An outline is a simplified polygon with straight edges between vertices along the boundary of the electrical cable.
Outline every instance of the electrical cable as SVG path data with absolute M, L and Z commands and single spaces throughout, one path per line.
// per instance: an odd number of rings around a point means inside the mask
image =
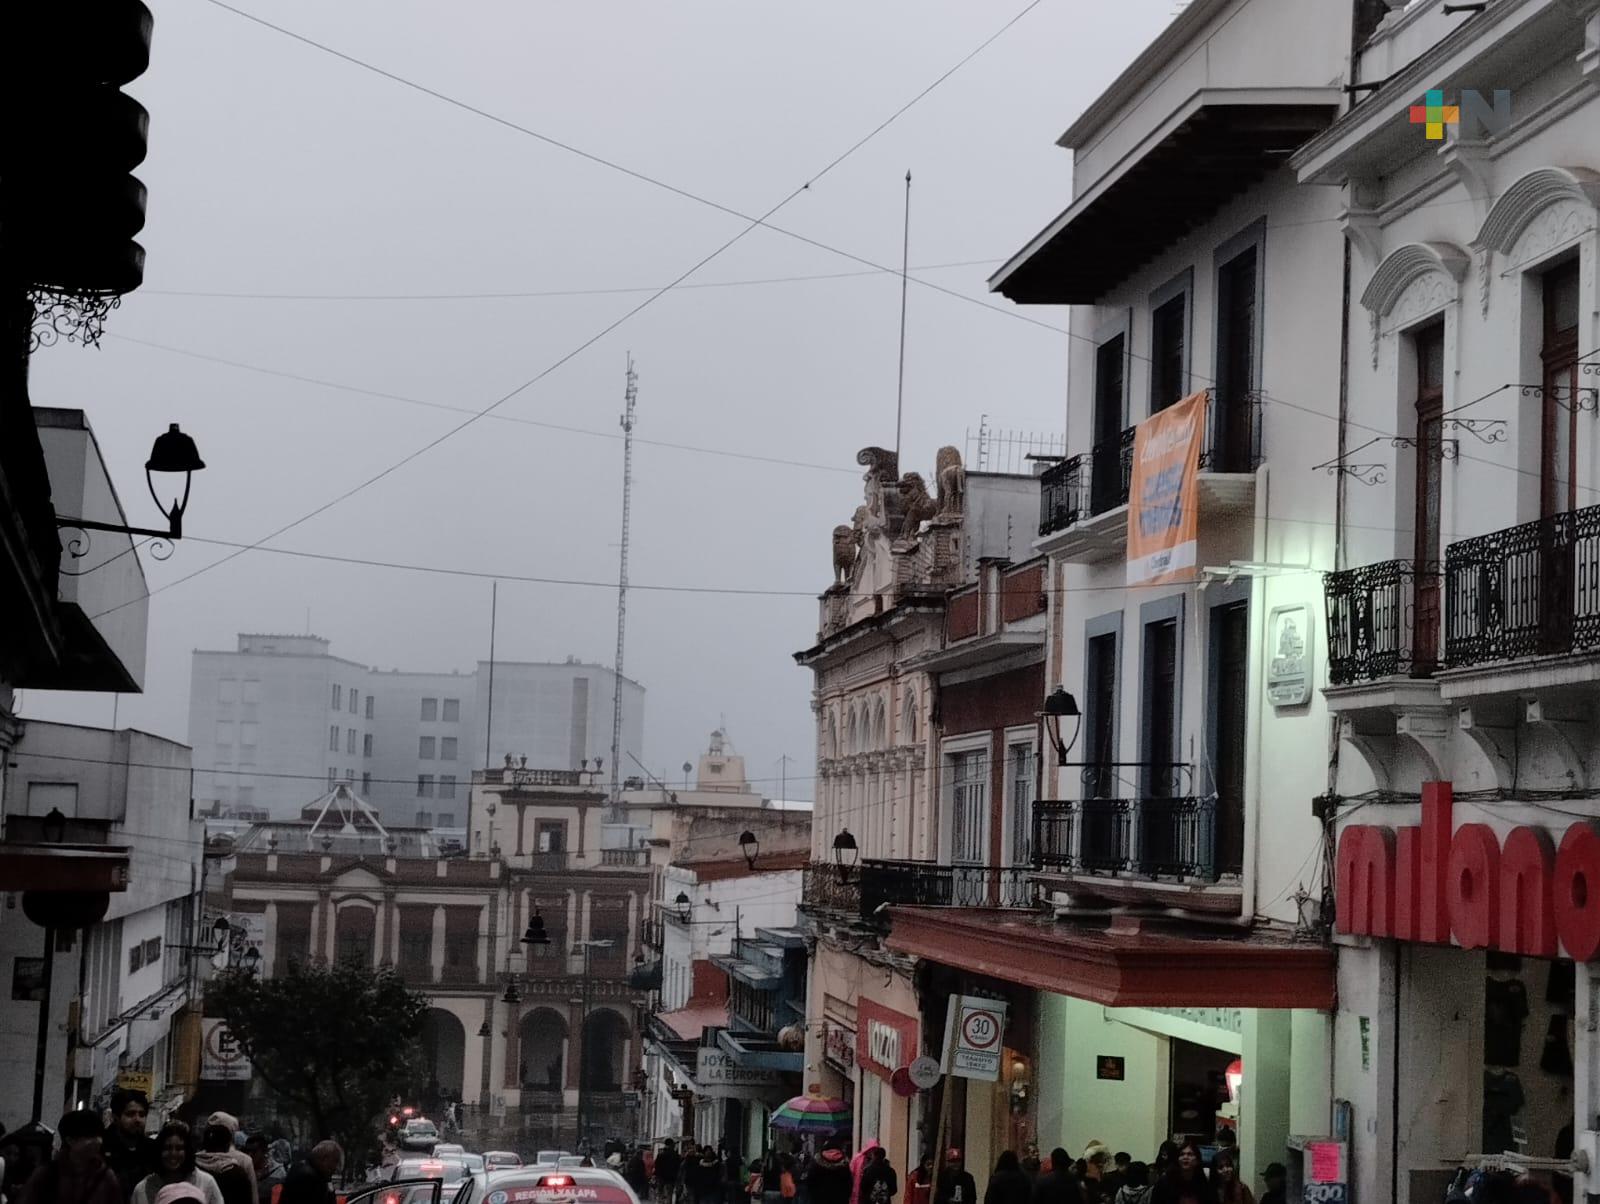
M 992 35 L 869 131 L 757 218 L 746 219 L 748 224 L 682 273 L 558 359 L 484 408 L 371 476 L 260 539 L 253 546 L 258 547 L 321 514 L 375 484 L 477 422 L 546 377 L 628 321 L 728 249 L 813 186 L 930 93 L 1042 2 L 1032 0 Z M 500 118 L 328 47 L 218 0 L 206 0 L 212 4 L 381 75 L 567 149 L 576 150 Z M 239 557 L 246 549 L 240 549 L 157 588 L 141 599 L 133 599 L 91 616 L 96 619 L 170 589 Z
M 140 288 L 137 295 L 212 299 L 323 302 L 421 302 L 563 298 L 633 294 L 655 291 L 660 285 L 529 291 L 435 293 L 289 293 L 243 292 Z M 883 274 L 876 269 L 691 283 L 680 284 L 678 291 L 688 291 L 877 277 Z M 1003 258 L 991 258 L 935 263 L 915 266 L 912 271 L 928 271 L 994 265 L 1004 262 Z
M 459 414 L 473 415 L 473 409 L 281 370 L 108 331 L 104 337 L 236 369 L 374 398 Z M 635 435 L 635 443 L 670 449 L 746 460 L 768 464 L 858 475 L 860 469 L 705 446 L 650 439 Z M 623 435 L 610 430 L 596 430 L 496 412 L 488 416 L 496 421 L 621 442 Z

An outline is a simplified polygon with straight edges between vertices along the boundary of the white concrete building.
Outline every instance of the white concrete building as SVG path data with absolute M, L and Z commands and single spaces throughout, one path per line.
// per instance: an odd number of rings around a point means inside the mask
M 1600 305 L 1596 282 L 1600 189 L 1600 6 L 1592 0 L 1496 0 L 1470 16 L 1434 0 L 1367 13 L 1357 32 L 1354 82 L 1367 85 L 1334 125 L 1298 151 L 1291 163 L 1308 192 L 1338 193 L 1349 252 L 1348 394 L 1337 569 L 1326 581 L 1331 664 L 1325 696 L 1338 724 L 1333 750 L 1340 955 L 1333 1091 L 1351 1104 L 1353 1198 L 1435 1202 L 1460 1164 L 1511 1151 L 1513 1163 L 1587 1155 L 1587 1171 L 1574 1170 L 1577 1199 L 1600 1187 L 1600 1055 L 1596 925 L 1582 857 L 1600 812 L 1600 700 L 1595 655 L 1600 649 L 1600 422 L 1596 422 Z
M 235 651 L 194 651 L 192 663 L 189 731 L 196 758 L 196 799 L 204 806 L 215 802 L 225 810 L 264 809 L 276 818 L 294 817 L 305 799 L 346 780 L 393 822 L 450 828 L 463 824 L 472 769 L 499 764 L 506 754 L 527 754 L 542 766 L 578 769 L 586 759 L 609 758 L 616 676 L 608 669 L 570 659 L 562 663 L 497 662 L 494 667 L 492 733 L 490 739 L 489 664 L 481 661 L 473 672 L 427 673 L 375 669 L 331 654 L 331 642 L 318 636 L 240 634 Z M 644 687 L 623 678 L 623 750 L 641 756 Z
M 85 931 L 57 930 L 44 1098 L 101 1106 L 119 1077 L 147 1088 L 158 1111 L 174 1111 L 192 1085 L 191 1051 L 181 1047 L 179 1020 L 191 998 L 192 965 L 182 946 L 192 943 L 202 883 L 201 822 L 192 815 L 190 753 L 185 746 L 131 729 L 117 731 L 25 720 L 10 756 L 7 828 L 12 839 L 43 833 L 46 816 L 56 810 L 65 820 L 63 843 L 127 848 L 127 890 L 113 894 L 104 918 Z M 0 1000 L 0 1080 L 18 1086 L 3 1097 L 11 1109 L 0 1114 L 8 1129 L 26 1120 L 28 1093 L 21 1085 L 33 1083 L 38 1040 L 38 1004 L 12 990 Z M 11 967 L 14 985 L 43 953 L 44 931 L 31 923 L 0 923 L 0 964 Z

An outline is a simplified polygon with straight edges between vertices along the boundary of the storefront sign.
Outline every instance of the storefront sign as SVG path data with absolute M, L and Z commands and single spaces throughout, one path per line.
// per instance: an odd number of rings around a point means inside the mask
M 950 1001 L 946 1035 L 946 1062 L 949 1073 L 958 1077 L 994 1082 L 998 1080 L 1003 1056 L 1003 1042 L 1007 1005 L 1004 1001 L 979 996 L 957 996 Z
M 248 1081 L 251 1075 L 250 1064 L 228 1028 L 225 1020 L 205 1017 L 202 1021 L 202 1040 L 201 1079 L 207 1081 Z
M 858 1033 L 855 1054 L 856 1062 L 886 1080 L 892 1080 L 894 1072 L 907 1064 L 917 1053 L 919 1020 L 862 998 L 858 1003 L 857 1010 Z
M 148 1099 L 153 1091 L 154 1076 L 151 1071 L 125 1070 L 118 1073 L 116 1080 L 117 1087 L 122 1089 L 141 1092 Z
M 1299 706 L 1309 702 L 1311 694 L 1313 653 L 1313 631 L 1308 607 L 1304 604 L 1277 606 L 1270 613 L 1267 628 L 1266 666 L 1266 687 L 1269 700 L 1275 707 Z
M 768 1089 L 779 1089 L 782 1085 L 780 1073 L 774 1070 L 743 1067 L 727 1051 L 702 1046 L 697 1049 L 695 1077 L 698 1088 L 697 1097 L 709 1099 L 744 1098 L 759 1098 Z
M 1125 1081 L 1125 1060 L 1124 1056 L 1102 1055 L 1096 1058 L 1096 1076 L 1097 1080 L 1118 1081 Z
M 824 1033 L 824 1059 L 831 1067 L 847 1077 L 852 1077 L 855 1065 L 855 1050 L 857 1039 L 855 1031 L 831 1022 L 825 1022 Z
M 1421 827 L 1349 825 L 1341 832 L 1336 857 L 1336 906 L 1339 932 L 1439 944 L 1451 944 L 1544 958 L 1558 957 L 1558 948 L 1577 961 L 1592 962 L 1600 952 L 1600 826 L 1583 820 L 1567 827 L 1558 845 L 1546 829 L 1519 825 L 1502 839 L 1485 823 L 1453 824 L 1453 791 L 1449 782 L 1428 782 L 1422 788 Z
M 1206 417 L 1207 393 L 1201 390 L 1140 423 L 1135 431 L 1128 513 L 1126 582 L 1128 586 L 1192 580 L 1197 563 L 1198 505 L 1198 466 Z

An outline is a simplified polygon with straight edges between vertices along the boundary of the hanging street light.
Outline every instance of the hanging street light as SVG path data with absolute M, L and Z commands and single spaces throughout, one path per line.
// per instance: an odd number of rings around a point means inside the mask
M 750 869 L 754 870 L 759 850 L 759 841 L 752 831 L 746 829 L 740 836 L 738 842 Z
M 535 909 L 519 942 L 528 946 L 548 946 L 551 942 L 542 917 L 539 911 Z
M 1045 722 L 1046 733 L 1057 754 L 1059 766 L 1068 765 L 1068 756 L 1081 731 L 1082 717 L 1074 697 L 1058 684 L 1045 701 L 1043 710 L 1039 713 Z M 1060 730 L 1062 718 L 1073 720 L 1071 739 L 1063 743 Z
M 169 524 L 166 530 L 109 524 L 80 517 L 57 516 L 57 527 L 88 531 L 93 530 L 164 540 L 182 539 L 182 520 L 188 506 L 194 473 L 206 467 L 192 438 L 180 430 L 178 424 L 173 423 L 155 441 L 145 467 L 148 489 L 158 508 Z M 179 477 L 183 477 L 179 495 L 176 480 L 168 487 L 174 496 L 171 505 L 164 503 L 158 485 L 158 477 Z
M 845 827 L 834 838 L 832 844 L 832 852 L 840 883 L 848 883 L 851 872 L 859 859 L 859 846 L 853 834 Z

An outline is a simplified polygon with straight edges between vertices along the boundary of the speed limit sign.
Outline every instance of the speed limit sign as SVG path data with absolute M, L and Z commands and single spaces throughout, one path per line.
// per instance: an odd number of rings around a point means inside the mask
M 950 1073 L 956 1076 L 996 1082 L 1000 1074 L 1007 1005 L 1004 1001 L 976 996 L 959 996 L 951 1000 L 951 1046 L 949 1060 Z

